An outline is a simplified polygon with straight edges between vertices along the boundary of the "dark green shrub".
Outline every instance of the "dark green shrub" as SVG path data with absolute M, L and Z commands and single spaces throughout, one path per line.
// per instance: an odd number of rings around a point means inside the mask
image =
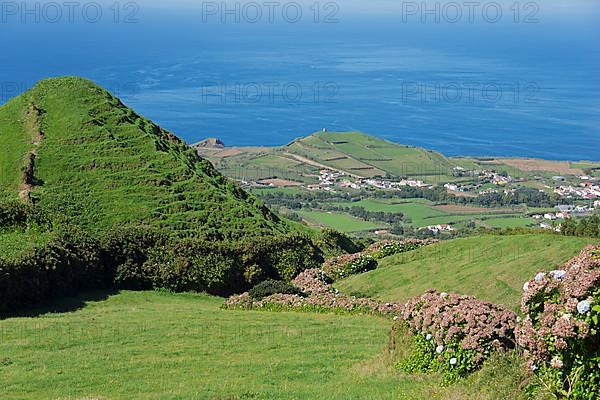
M 190 291 L 205 292 L 218 295 L 229 293 L 235 288 L 243 285 L 243 271 L 236 261 L 238 255 L 235 250 L 220 243 L 186 240 L 173 245 L 155 249 L 151 251 L 143 269 L 146 275 L 151 280 L 153 288 L 163 288 L 173 291 Z
M 114 283 L 117 288 L 136 290 L 148 289 L 152 288 L 152 281 L 143 267 L 147 260 L 151 250 L 165 245 L 169 240 L 166 235 L 154 229 L 142 227 L 121 228 L 113 230 L 105 234 L 101 234 L 100 240 L 101 244 L 101 259 L 106 269 L 106 273 L 111 276 Z
M 343 233 L 330 229 L 324 229 L 316 240 L 317 245 L 324 253 L 328 257 L 338 256 L 344 254 L 351 254 L 360 251 L 362 248 L 353 241 L 350 237 Z
M 13 201 L 15 202 L 10 202 L 0 203 L 0 228 L 7 228 L 24 227 L 26 224 L 29 216 L 32 212 L 33 207 L 29 205 L 22 202 Z
M 30 253 L 14 259 L 0 259 L 0 313 L 38 304 L 47 299 L 73 294 L 79 291 L 104 287 L 110 285 L 110 277 L 101 261 L 100 254 L 100 246 L 97 240 L 91 238 L 76 230 L 69 229 L 57 233 L 46 245 L 35 248 Z
M 269 279 L 260 283 L 252 288 L 249 292 L 250 297 L 256 300 L 260 300 L 271 295 L 276 294 L 282 294 L 299 295 L 303 296 L 304 294 L 300 289 L 287 282 Z

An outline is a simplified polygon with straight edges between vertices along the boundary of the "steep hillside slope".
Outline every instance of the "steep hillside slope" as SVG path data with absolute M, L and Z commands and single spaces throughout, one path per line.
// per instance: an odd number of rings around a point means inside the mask
M 344 293 L 368 295 L 384 301 L 404 302 L 413 297 L 433 288 L 439 291 L 450 291 L 474 295 L 482 299 L 504 304 L 516 310 L 521 298 L 523 284 L 539 271 L 549 271 L 555 269 L 574 256 L 588 243 L 598 243 L 598 239 L 591 239 L 543 234 L 502 236 L 494 235 L 475 236 L 443 242 L 414 251 L 383 259 L 376 270 L 349 278 L 335 285 Z
M 124 224 L 143 224 L 163 227 L 183 235 L 191 235 L 217 239 L 235 239 L 251 235 L 260 235 L 290 231 L 288 224 L 278 219 L 254 197 L 244 192 L 217 172 L 210 163 L 176 137 L 128 108 L 109 93 L 91 82 L 80 78 L 67 77 L 42 81 L 29 91 L 0 107 L 0 144 L 3 150 L 0 156 L 0 200 L 20 198 L 55 213 L 64 215 L 71 221 L 92 228 L 102 229 Z

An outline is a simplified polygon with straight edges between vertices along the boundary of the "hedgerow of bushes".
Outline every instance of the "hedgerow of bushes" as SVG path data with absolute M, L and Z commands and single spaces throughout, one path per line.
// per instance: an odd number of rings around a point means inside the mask
M 0 314 L 35 305 L 45 300 L 76 293 L 87 289 L 110 288 L 145 289 L 158 288 L 176 291 L 196 291 L 219 295 L 227 295 L 241 292 L 268 278 L 288 280 L 307 268 L 313 268 L 321 264 L 323 259 L 319 250 L 307 235 L 293 234 L 260 238 L 251 241 L 233 242 L 213 242 L 189 239 L 175 240 L 156 230 L 144 227 L 118 229 L 101 234 L 91 235 L 75 228 L 61 229 L 53 233 L 47 244 L 39 245 L 28 253 L 11 258 L 0 255 Z
M 431 239 L 407 239 L 400 241 L 386 241 L 374 243 L 365 250 L 365 253 L 369 254 L 377 260 L 390 256 L 414 250 L 427 245 L 437 243 L 437 240 Z
M 410 240 L 398 241 L 379 242 L 370 246 L 362 252 L 351 254 L 347 254 L 330 258 L 323 264 L 322 269 L 335 280 L 342 279 L 354 275 L 370 271 L 376 269 L 378 265 L 377 260 L 381 259 L 385 257 L 413 250 L 436 242 L 433 240 L 426 240 L 408 239 Z
M 377 261 L 370 255 L 362 253 L 357 253 L 353 254 L 343 255 L 327 260 L 324 264 L 322 269 L 336 280 L 345 278 L 352 275 L 367 272 L 377 268 Z
M 341 314 L 347 313 L 399 317 L 403 306 L 395 303 L 381 303 L 372 299 L 358 298 L 341 294 L 331 286 L 332 280 L 322 269 L 316 268 L 305 270 L 292 280 L 293 286 L 299 289 L 303 294 L 297 294 L 277 293 L 258 299 L 247 292 L 240 295 L 231 296 L 224 304 L 224 308 L 231 309 L 274 311 L 330 312 Z
M 557 398 L 581 399 L 590 400 L 600 398 L 600 246 L 589 246 L 577 257 L 570 261 L 561 269 L 546 273 L 540 272 L 532 279 L 525 283 L 521 309 L 525 316 L 517 331 L 518 344 L 523 348 L 530 370 L 534 372 L 541 384 L 537 386 Z

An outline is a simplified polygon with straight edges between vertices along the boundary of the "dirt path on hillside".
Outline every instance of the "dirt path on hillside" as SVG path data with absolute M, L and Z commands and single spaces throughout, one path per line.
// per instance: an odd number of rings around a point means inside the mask
M 19 188 L 19 198 L 24 201 L 32 202 L 31 193 L 34 187 L 35 179 L 35 162 L 38 152 L 38 150 L 43 138 L 43 133 L 41 127 L 41 118 L 42 112 L 34 104 L 30 104 L 24 116 L 23 124 L 23 128 L 31 135 L 33 148 L 24 156 L 24 162 L 25 170 L 22 177 L 23 182 Z

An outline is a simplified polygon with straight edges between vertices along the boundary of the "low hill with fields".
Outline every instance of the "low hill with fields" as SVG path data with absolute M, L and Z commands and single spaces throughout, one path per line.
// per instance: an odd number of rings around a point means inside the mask
M 313 161 L 347 173 L 347 174 L 365 178 L 389 174 L 393 176 L 415 176 L 424 177 L 448 174 L 452 168 L 452 162 L 439 153 L 415 147 L 402 145 L 371 136 L 358 132 L 320 132 L 297 140 L 286 146 L 285 150 L 294 155 L 305 157 Z
M 255 197 L 246 193 L 222 175 L 206 160 L 199 157 L 196 152 L 177 137 L 137 114 L 108 92 L 89 81 L 78 78 L 58 78 L 42 81 L 30 90 L 0 107 L 0 180 L 0 199 L 29 202 L 52 213 L 61 214 L 87 228 L 100 229 L 127 224 L 145 224 L 180 234 L 220 239 L 235 239 L 290 231 L 288 224 L 275 216 Z
M 574 256 L 588 243 L 598 243 L 598 239 L 591 239 L 544 234 L 528 234 L 503 236 L 493 235 L 474 236 L 442 242 L 381 260 L 377 269 L 339 282 L 336 287 L 343 293 L 372 297 L 383 301 L 404 302 L 430 289 L 474 295 L 482 299 L 503 304 L 512 309 L 517 310 L 521 297 L 523 284 L 539 271 L 549 271 L 555 269 Z
M 280 147 L 237 147 L 218 149 L 205 147 L 201 141 L 196 147 L 201 155 L 211 160 L 221 172 L 232 178 L 255 181 L 275 177 L 296 182 L 309 183 L 316 182 L 320 169 L 336 170 L 355 178 L 369 178 L 377 176 L 415 177 L 430 182 L 438 182 L 456 179 L 451 176 L 452 170 L 457 164 L 441 154 L 421 148 L 403 145 L 357 132 L 317 132 Z

